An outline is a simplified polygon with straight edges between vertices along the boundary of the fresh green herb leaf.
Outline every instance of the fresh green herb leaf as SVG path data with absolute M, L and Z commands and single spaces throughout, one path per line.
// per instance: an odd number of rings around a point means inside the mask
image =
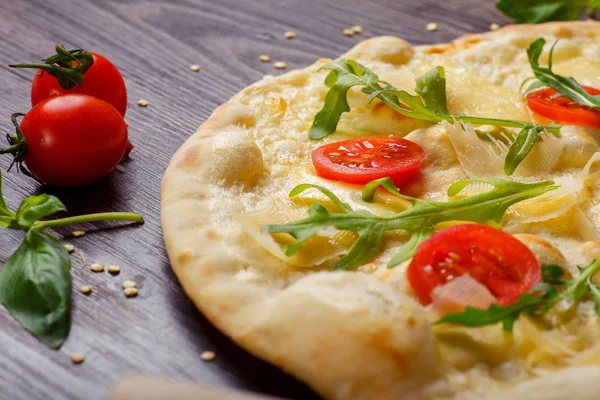
M 512 175 L 518 166 L 531 151 L 538 140 L 539 133 L 544 130 L 537 127 L 532 127 L 530 128 L 524 128 L 518 133 L 516 138 L 510 146 L 505 159 L 504 171 L 507 176 Z
M 30 232 L 21 245 L 6 262 L 4 269 L 0 273 L 0 300 L 22 326 L 34 334 L 41 341 L 52 348 L 60 347 L 68 335 L 70 327 L 70 298 L 71 288 L 70 259 L 64 246 L 52 236 L 43 232 Z
M 565 283 L 564 279 L 564 270 L 560 266 L 556 265 L 543 265 L 542 268 L 542 282 L 548 283 L 552 285 L 561 285 Z
M 510 17 L 514 19 L 516 23 L 529 23 L 533 24 L 550 21 L 567 21 L 579 19 L 586 7 L 588 0 L 499 0 L 496 5 L 498 9 Z M 589 12 L 595 11 L 596 6 L 590 4 Z
M 471 307 L 467 307 L 465 311 L 459 314 L 450 314 L 445 316 L 436 322 L 436 324 L 443 323 L 453 323 L 473 327 L 485 326 L 495 324 L 501 322 L 504 330 L 511 331 L 515 322 L 521 313 L 529 312 L 543 304 L 544 300 L 539 297 L 535 297 L 525 292 L 516 303 L 506 306 L 498 306 L 494 304 L 485 310 L 475 308 Z
M 446 85 L 445 72 L 443 67 L 438 66 L 434 68 L 421 77 L 416 80 L 416 91 L 423 100 L 425 107 L 437 114 L 442 115 L 448 115 L 450 114 L 447 107 L 446 92 Z
M 320 139 L 334 132 L 343 113 L 350 110 L 347 100 L 347 93 L 350 88 L 356 86 L 362 86 L 362 92 L 369 95 L 368 101 L 370 102 L 377 98 L 402 115 L 435 123 L 446 121 L 453 123 L 458 121 L 478 125 L 487 125 L 518 128 L 522 129 L 521 140 L 514 142 L 506 159 L 505 169 L 510 175 L 530 151 L 535 143 L 533 133 L 537 134 L 546 130 L 555 134 L 559 134 L 560 126 L 553 124 L 545 126 L 540 126 L 521 121 L 474 117 L 449 114 L 447 107 L 445 73 L 443 67 L 436 67 L 417 80 L 417 95 L 412 95 L 405 91 L 398 90 L 388 83 L 379 80 L 378 76 L 367 68 L 356 61 L 341 59 L 322 68 L 331 70 L 325 82 L 330 89 L 326 96 L 323 107 L 315 116 L 309 135 L 310 139 Z
M 588 94 L 586 90 L 572 77 L 566 77 L 555 74 L 552 70 L 552 60 L 553 50 L 556 43 L 553 46 L 549 56 L 547 68 L 540 66 L 539 59 L 543 51 L 544 46 L 546 42 L 544 38 L 539 38 L 531 43 L 527 51 L 530 64 L 536 79 L 544 85 L 548 86 L 554 89 L 563 96 L 567 97 L 577 103 L 589 107 L 596 108 L 600 108 L 600 96 Z M 529 92 L 540 87 L 540 83 L 535 83 L 526 90 Z
M 34 223 L 40 219 L 54 214 L 60 211 L 66 211 L 66 208 L 62 202 L 57 198 L 53 196 L 45 194 L 32 196 L 25 199 L 18 208 L 16 213 L 16 217 L 19 225 L 25 229 L 31 227 Z
M 365 85 L 372 81 L 372 77 L 357 63 L 350 60 L 345 63 L 329 64 L 326 68 L 332 70 L 326 79 L 326 84 L 330 89 L 327 94 L 325 100 L 325 106 L 316 115 L 309 134 L 310 139 L 320 139 L 332 133 L 336 130 L 337 124 L 343 113 L 350 111 L 350 107 L 347 101 L 347 93 L 350 88 L 359 85 Z
M 16 230 L 26 230 L 27 235 L 20 247 L 9 257 L 0 273 L 0 301 L 23 327 L 30 331 L 44 343 L 53 348 L 59 348 L 67 338 L 70 327 L 70 296 L 71 286 L 70 261 L 67 250 L 56 238 L 42 231 L 47 228 L 90 222 L 114 220 L 144 223 L 143 217 L 133 213 L 101 213 L 42 221 L 41 219 L 67 209 L 56 197 L 45 194 L 30 197 L 23 200 L 16 213 L 7 208 L 2 195 L 2 181 L 0 172 L 0 227 Z
M 516 303 L 506 306 L 493 305 L 486 310 L 469 307 L 461 313 L 446 315 L 436 323 L 453 323 L 472 327 L 489 325 L 502 322 L 504 330 L 512 330 L 513 324 L 521 314 L 539 315 L 547 312 L 558 303 L 562 301 L 574 302 L 588 299 L 594 302 L 596 306 L 596 312 L 600 314 L 600 289 L 592 283 L 591 279 L 600 268 L 600 261 L 595 260 L 585 268 L 580 269 L 580 274 L 576 279 L 567 281 L 563 280 L 564 273 L 560 267 L 554 265 L 542 267 L 542 278 L 543 282 L 533 287 L 528 293 L 524 293 Z M 565 290 L 560 293 L 555 290 L 554 285 L 565 285 Z
M 342 211 L 336 212 L 329 211 L 322 203 L 315 202 L 309 210 L 309 215 L 306 219 L 285 224 L 269 225 L 265 228 L 271 233 L 287 233 L 296 239 L 296 243 L 286 246 L 285 252 L 288 256 L 296 253 L 303 243 L 320 232 L 332 227 L 341 230 L 348 230 L 357 234 L 358 238 L 348 253 L 337 262 L 333 269 L 354 269 L 372 259 L 380 250 L 384 232 L 392 230 L 403 230 L 413 234 L 409 240 L 390 261 L 388 266 L 392 267 L 410 258 L 421 243 L 432 235 L 434 227 L 438 222 L 458 220 L 500 225 L 507 209 L 514 204 L 540 195 L 558 188 L 552 181 L 533 183 L 522 183 L 496 179 L 474 180 L 456 183 L 448 189 L 449 195 L 455 195 L 471 183 L 484 182 L 494 186 L 489 192 L 468 197 L 456 201 L 442 202 L 423 200 L 401 194 L 389 178 L 384 178 L 365 185 L 362 196 L 365 201 L 371 201 L 377 189 L 382 187 L 392 194 L 412 202 L 412 207 L 391 217 L 380 217 L 366 210 L 354 210 L 347 204 L 338 199 L 332 192 L 318 185 L 302 184 L 291 191 L 290 196 L 296 196 L 308 189 L 316 189 L 325 194 Z

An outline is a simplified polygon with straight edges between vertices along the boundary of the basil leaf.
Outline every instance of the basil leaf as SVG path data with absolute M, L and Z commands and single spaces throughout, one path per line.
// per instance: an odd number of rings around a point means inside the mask
M 58 240 L 49 234 L 42 232 L 30 231 L 20 246 L 7 261 L 3 269 L 0 273 L 0 301 L 20 324 L 32 333 L 41 341 L 53 349 L 61 346 L 68 335 L 70 327 L 70 304 L 71 286 L 70 261 L 67 250 Z
M 363 199 L 371 200 L 378 187 L 382 187 L 395 195 L 411 201 L 413 206 L 391 217 L 380 217 L 366 210 L 354 210 L 347 204 L 338 199 L 332 192 L 317 185 L 302 184 L 291 191 L 290 196 L 297 195 L 307 189 L 313 188 L 322 192 L 340 208 L 341 212 L 332 212 L 316 201 L 310 208 L 308 217 L 302 220 L 284 224 L 269 225 L 265 228 L 271 233 L 288 233 L 297 241 L 285 247 L 285 252 L 288 256 L 294 254 L 306 240 L 331 227 L 356 233 L 358 238 L 347 255 L 341 258 L 333 268 L 338 269 L 353 269 L 365 263 L 380 251 L 383 233 L 390 230 L 403 230 L 413 234 L 409 240 L 391 260 L 387 266 L 392 267 L 411 257 L 419 245 L 433 234 L 434 227 L 438 222 L 459 220 L 487 224 L 500 224 L 507 209 L 514 204 L 540 195 L 557 188 L 552 181 L 533 183 L 522 183 L 497 179 L 475 180 L 451 186 L 450 191 L 456 195 L 469 184 L 482 181 L 494 186 L 489 192 L 468 197 L 456 201 L 442 202 L 418 199 L 400 194 L 389 178 L 384 178 L 367 184 L 363 192 Z
M 14 217 L 14 213 L 10 210 L 8 208 L 5 202 L 2 187 L 2 173 L 0 170 L 0 216 Z
M 586 90 L 572 77 L 566 77 L 555 74 L 552 70 L 552 55 L 553 51 L 550 52 L 548 64 L 547 68 L 540 66 L 539 59 L 543 51 L 543 48 L 546 42 L 544 38 L 539 38 L 531 43 L 527 51 L 530 65 L 536 78 L 546 85 L 554 89 L 562 95 L 570 99 L 579 104 L 589 107 L 596 108 L 600 108 L 600 96 L 589 95 Z
M 53 196 L 45 194 L 33 196 L 27 198 L 22 202 L 17 210 L 16 215 L 17 220 L 20 226 L 27 228 L 40 219 L 54 214 L 60 211 L 66 211 L 66 208 L 62 202 L 57 198 Z
M 511 145 L 505 159 L 504 171 L 507 176 L 511 176 L 520 164 L 531 151 L 538 140 L 539 132 L 537 127 L 530 128 L 524 128 L 518 133 L 516 138 Z
M 471 327 L 477 327 L 495 324 L 501 322 L 504 330 L 511 331 L 514 323 L 518 318 L 521 313 L 530 312 L 542 305 L 544 301 L 541 297 L 535 297 L 525 292 L 516 303 L 508 306 L 499 306 L 494 304 L 487 309 L 479 309 L 471 307 L 467 307 L 465 311 L 461 313 L 447 315 L 438 320 L 435 324 L 446 323 L 453 323 Z
M 425 107 L 436 114 L 445 115 L 449 115 L 446 98 L 446 85 L 445 72 L 443 67 L 438 66 L 429 71 L 424 75 L 416 80 L 416 91 L 423 100 Z
M 534 24 L 549 21 L 566 21 L 579 19 L 585 8 L 587 0 L 499 0 L 496 5 L 498 9 L 510 17 L 514 19 L 516 23 L 529 23 Z

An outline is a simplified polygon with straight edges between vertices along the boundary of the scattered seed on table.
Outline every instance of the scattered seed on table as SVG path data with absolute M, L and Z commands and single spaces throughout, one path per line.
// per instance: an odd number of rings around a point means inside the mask
M 115 168 L 115 170 L 121 173 L 124 173 L 125 172 L 125 168 L 122 165 L 118 164 Z
M 69 252 L 67 253 L 72 253 L 76 250 L 75 249 L 74 245 L 70 244 L 66 244 L 64 245 L 65 249 Z
M 490 26 L 490 30 L 493 31 L 495 31 L 499 29 L 500 27 L 500 25 L 496 23 L 492 23 Z
M 78 364 L 82 363 L 85 359 L 85 355 L 83 353 L 79 352 L 76 352 L 71 354 L 71 359 L 73 363 Z
M 438 24 L 434 22 L 433 22 L 426 24 L 426 30 L 431 32 L 433 31 L 437 31 L 438 29 Z
M 92 289 L 93 290 L 91 285 L 84 285 L 80 287 L 80 290 L 83 294 L 88 295 L 92 293 Z
M 120 273 L 120 267 L 115 265 L 109 265 L 108 268 L 108 272 L 111 274 L 116 275 Z
M 268 62 L 270 61 L 270 57 L 267 55 L 260 55 L 259 58 L 260 61 L 263 62 Z
M 288 31 L 284 33 L 285 38 L 287 39 L 291 39 L 296 38 L 297 34 L 295 32 L 291 31 Z
M 353 36 L 355 32 L 354 31 L 353 29 L 349 28 L 343 30 L 343 34 L 347 36 Z
M 146 107 L 150 104 L 149 103 L 148 101 L 144 99 L 140 99 L 139 101 L 138 99 L 138 103 L 137 101 L 138 106 L 142 107 Z
M 361 26 L 357 25 L 356 25 L 351 28 L 351 30 L 352 30 L 354 34 L 359 34 L 363 32 L 363 28 Z
M 83 237 L 86 233 L 85 231 L 81 230 L 76 230 L 72 231 L 72 236 L 76 238 Z
M 105 265 L 101 263 L 93 263 L 90 267 L 90 269 L 94 272 L 98 273 L 100 272 L 104 272 L 105 268 Z
M 190 70 L 194 72 L 199 72 L 200 70 L 200 66 L 195 64 L 190 66 Z
M 129 287 L 124 289 L 124 293 L 126 296 L 127 297 L 134 297 L 138 295 L 138 290 L 134 287 Z
M 211 351 L 203 351 L 205 352 L 201 353 L 201 359 L 204 361 L 211 361 L 215 360 L 216 356 L 215 352 Z
M 122 284 L 122 286 L 124 289 L 131 288 L 136 288 L 137 284 L 135 281 L 129 280 L 125 280 Z
M 285 62 L 281 61 L 278 61 L 274 63 L 274 67 L 277 69 L 285 69 L 287 65 Z

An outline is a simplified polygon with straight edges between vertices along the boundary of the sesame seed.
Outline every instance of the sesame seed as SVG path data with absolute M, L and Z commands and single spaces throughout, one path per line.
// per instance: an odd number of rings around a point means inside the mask
M 91 271 L 98 273 L 100 272 L 104 272 L 105 268 L 105 265 L 101 263 L 93 263 L 90 267 Z
M 92 293 L 92 289 L 93 290 L 91 285 L 84 285 L 80 287 L 80 290 L 83 294 L 88 295 Z
M 124 293 L 126 296 L 127 297 L 134 297 L 138 295 L 138 290 L 134 287 L 129 287 L 124 289 Z
M 270 61 L 270 57 L 267 55 L 260 55 L 259 58 L 260 61 L 263 62 L 268 62 Z
M 438 29 L 438 24 L 434 22 L 433 22 L 426 24 L 426 30 L 431 32 L 433 31 L 437 31 Z
M 288 31 L 284 33 L 285 38 L 287 39 L 291 39 L 296 38 L 297 34 L 295 32 L 291 31 Z
M 78 364 L 82 363 L 85 359 L 85 355 L 84 354 L 79 352 L 76 352 L 71 354 L 71 359 L 73 363 Z
M 83 237 L 86 233 L 85 231 L 81 230 L 76 230 L 72 231 L 72 236 L 76 238 Z
M 122 284 L 122 286 L 124 289 L 131 288 L 136 288 L 137 284 L 135 281 L 129 280 L 125 280 Z
M 65 249 L 69 252 L 67 253 L 72 253 L 76 250 L 75 249 L 74 245 L 70 244 L 66 244 L 64 245 Z
M 347 36 L 353 36 L 355 32 L 354 31 L 353 29 L 348 28 L 343 30 L 343 34 Z
M 120 267 L 115 265 L 109 265 L 108 268 L 108 272 L 111 274 L 116 275 L 120 273 Z
M 199 72 L 200 70 L 200 66 L 194 64 L 189 67 L 191 71 L 195 72 Z
M 490 30 L 493 31 L 495 31 L 499 29 L 500 27 L 500 25 L 496 23 L 492 23 L 490 26 Z
M 278 61 L 274 63 L 274 67 L 277 69 L 285 69 L 287 65 L 285 62 L 281 61 Z
M 363 28 L 361 26 L 357 25 L 356 25 L 351 28 L 354 34 L 359 34 L 363 32 Z
M 138 103 L 137 101 L 138 106 L 142 107 L 146 107 L 150 104 L 149 103 L 148 101 L 144 99 L 140 99 L 139 101 L 138 99 Z
M 118 164 L 115 168 L 115 170 L 121 173 L 124 173 L 125 172 L 125 168 L 122 165 Z
M 201 353 L 201 359 L 204 361 L 211 361 L 215 360 L 216 356 L 215 352 L 211 351 L 205 351 Z

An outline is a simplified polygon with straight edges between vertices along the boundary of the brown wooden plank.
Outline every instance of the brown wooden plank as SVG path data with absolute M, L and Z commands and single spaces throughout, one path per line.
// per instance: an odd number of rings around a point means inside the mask
M 48 190 L 62 199 L 73 214 L 127 209 L 144 213 L 148 223 L 143 227 L 97 231 L 71 242 L 77 246 L 73 267 L 74 287 L 90 283 L 95 289 L 89 298 L 74 290 L 73 326 L 70 338 L 60 351 L 50 351 L 22 330 L 4 309 L 0 309 L 0 399 L 100 399 L 111 384 L 128 371 L 143 371 L 210 384 L 243 388 L 296 399 L 316 399 L 307 388 L 277 369 L 250 356 L 214 329 L 187 300 L 171 272 L 163 247 L 159 219 L 159 184 L 163 172 L 173 152 L 220 103 L 265 74 L 281 74 L 269 64 L 258 61 L 259 53 L 288 62 L 288 69 L 306 65 L 321 57 L 334 57 L 353 46 L 360 39 L 383 34 L 396 34 L 416 44 L 448 41 L 464 33 L 488 30 L 490 22 L 507 23 L 506 19 L 494 10 L 492 0 L 350 0 L 337 2 L 326 0 L 153 0 L 20 0 L 0 2 L 0 64 L 34 60 L 49 54 L 57 41 L 73 47 L 84 47 L 108 56 L 121 70 L 128 86 L 130 106 L 127 116 L 132 140 L 137 146 L 123 174 L 115 173 L 100 183 L 78 190 Z M 9 114 L 29 109 L 29 87 L 32 71 L 14 71 L 0 65 L 2 80 L 0 87 L 1 128 L 10 132 Z M 25 177 L 11 173 L 5 177 L 5 194 L 13 207 L 24 197 L 44 189 Z M 2 231 L 0 242 L 0 260 L 5 260 L 18 245 L 23 233 Z M 85 265 L 93 260 L 120 265 L 123 270 L 118 277 L 90 273 Z M 122 280 L 132 278 L 139 282 L 140 294 L 136 299 L 125 299 L 120 288 Z M 341 30 L 355 24 L 363 25 L 366 33 L 356 38 L 345 37 Z M 209 364 L 200 361 L 199 352 L 210 349 L 217 351 L 217 360 Z M 83 365 L 72 365 L 68 354 L 75 351 L 87 353 Z M 438 32 L 426 32 L 424 26 L 432 20 L 439 24 Z M 298 37 L 290 41 L 282 37 L 286 30 L 296 30 Z M 148 109 L 134 105 L 140 97 L 150 101 Z M 203 71 L 193 74 L 188 68 L 190 64 L 199 64 Z M 5 170 L 10 161 L 7 156 L 0 158 L 0 167 Z

